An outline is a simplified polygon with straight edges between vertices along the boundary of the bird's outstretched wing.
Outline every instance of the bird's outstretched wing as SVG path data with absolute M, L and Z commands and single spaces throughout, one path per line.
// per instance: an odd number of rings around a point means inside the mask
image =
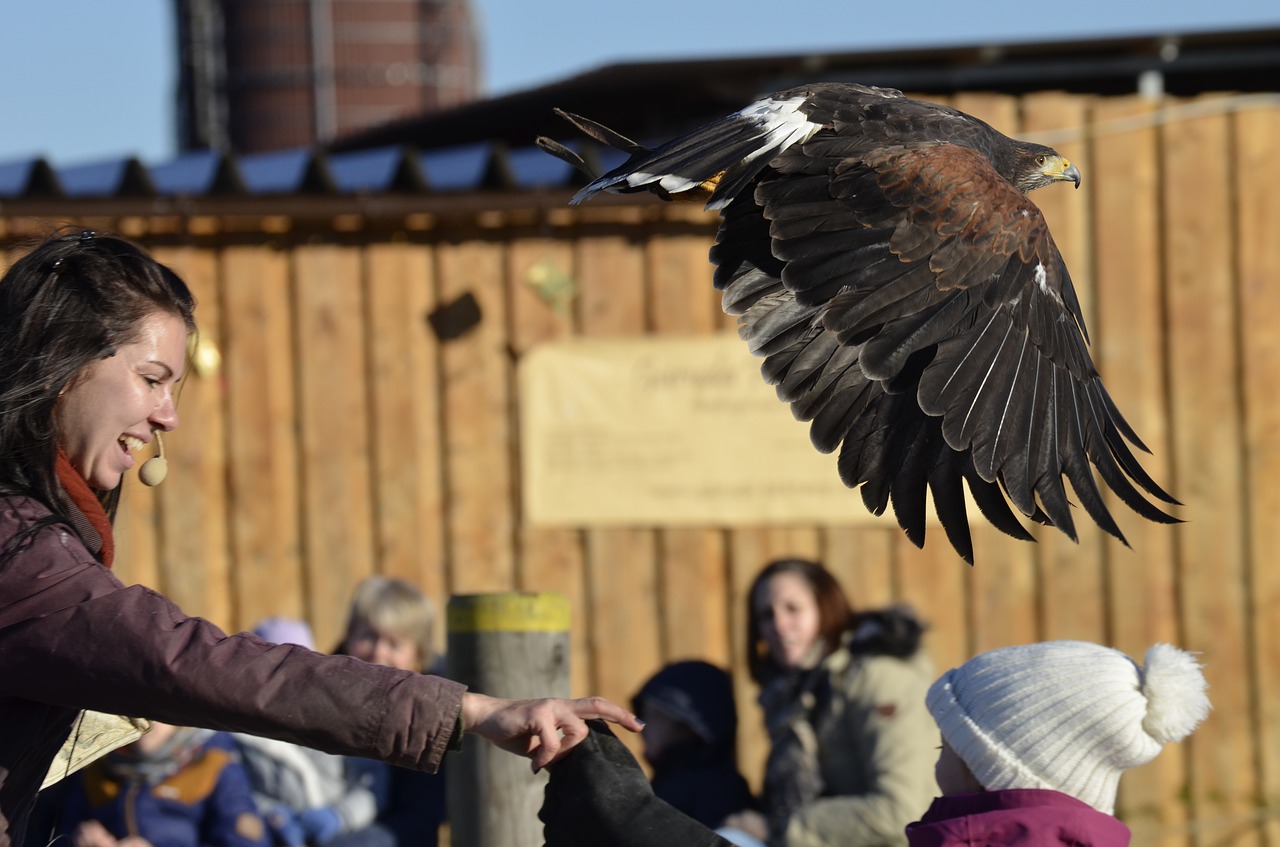
M 1085 512 L 1105 531 L 1124 541 L 1093 472 L 1132 509 L 1152 521 L 1177 522 L 1146 497 L 1176 503 L 1142 468 L 1129 444 L 1146 449 L 1111 401 L 1088 354 L 1084 320 L 1067 270 L 1039 209 L 998 171 L 980 149 L 888 123 L 890 136 L 878 140 L 859 117 L 870 108 L 885 108 L 859 87 L 853 119 L 824 121 L 799 111 L 753 132 L 766 155 L 744 156 L 753 124 L 732 116 L 653 151 L 635 150 L 629 162 L 580 191 L 578 200 L 600 190 L 712 191 L 723 218 L 711 256 L 726 312 L 740 316 L 740 333 L 754 354 L 764 357 L 763 375 L 800 420 L 810 421 L 814 446 L 838 454 L 839 475 L 877 515 L 890 506 L 911 541 L 923 546 L 928 491 L 947 536 L 961 557 L 973 562 L 964 487 L 990 522 L 1015 538 L 1032 539 L 1014 511 L 1077 538 L 1065 479 Z M 976 121 L 948 133 L 995 132 Z M 966 117 L 945 109 L 946 120 Z

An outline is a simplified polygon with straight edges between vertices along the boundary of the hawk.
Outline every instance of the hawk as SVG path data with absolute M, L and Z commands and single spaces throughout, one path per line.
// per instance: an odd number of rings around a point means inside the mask
M 1067 486 L 1090 519 L 1127 545 L 1094 475 L 1140 516 L 1165 524 L 1179 521 L 1150 500 L 1178 503 L 1143 470 L 1130 445 L 1148 451 L 1110 397 L 1088 353 L 1088 331 L 1067 269 L 1041 212 L 1026 195 L 1058 181 L 1080 185 L 1080 170 L 1048 146 L 1010 139 L 986 123 L 953 108 L 907 98 L 895 89 L 827 82 L 780 91 L 651 150 L 576 114 L 558 112 L 591 138 L 630 154 L 624 164 L 590 181 L 571 201 L 577 204 L 599 193 L 651 192 L 667 200 L 695 200 L 722 215 L 711 257 L 725 312 L 739 317 L 739 334 L 762 361 L 762 374 L 798 419 L 809 422 L 814 447 L 837 456 L 838 475 L 876 515 L 890 507 L 910 541 L 924 546 L 927 496 L 958 555 L 973 564 L 965 489 L 988 522 L 1017 539 L 1035 540 L 1015 512 L 1077 538 Z M 581 157 L 562 144 L 540 137 L 539 146 L 594 176 Z

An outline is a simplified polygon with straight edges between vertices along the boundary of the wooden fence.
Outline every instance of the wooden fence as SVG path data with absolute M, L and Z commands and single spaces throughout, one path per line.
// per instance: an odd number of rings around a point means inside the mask
M 1044 138 L 1082 167 L 1083 188 L 1037 193 L 1081 292 L 1100 370 L 1124 412 L 1154 452 L 1146 466 L 1184 502 L 1182 526 L 1152 526 L 1117 506 L 1131 549 L 1086 529 L 1078 545 L 1045 531 L 1036 545 L 1012 542 L 989 528 L 975 531 L 977 567 L 969 569 L 937 535 L 919 552 L 890 524 L 865 529 L 812 526 L 531 528 L 520 513 L 517 361 L 533 347 L 556 338 L 702 334 L 725 329 L 706 259 L 714 218 L 652 201 L 565 208 L 563 195 L 467 199 L 474 212 L 303 217 L 262 207 L 240 211 L 192 200 L 192 216 L 153 215 L 138 207 L 9 204 L 0 210 L 0 233 L 11 250 L 54 217 L 130 233 L 186 277 L 197 292 L 202 333 L 221 353 L 221 366 L 192 375 L 181 399 L 182 426 L 167 442 L 172 472 L 155 492 L 130 486 L 121 520 L 120 576 L 164 590 L 187 609 L 236 631 L 267 615 L 301 616 L 311 621 L 323 646 L 336 643 L 352 585 L 372 572 L 411 579 L 431 595 L 513 590 L 562 591 L 573 604 L 572 689 L 625 701 L 664 661 L 699 656 L 733 669 L 737 681 L 742 767 L 756 781 L 765 745 L 743 659 L 744 593 L 756 571 L 772 557 L 802 554 L 828 563 L 860 607 L 907 600 L 932 622 L 929 647 L 940 670 L 991 647 L 1054 637 L 1100 640 L 1139 656 L 1154 641 L 1172 642 L 1203 653 L 1216 711 L 1195 736 L 1124 779 L 1120 810 L 1143 844 L 1280 844 L 1280 570 L 1272 560 L 1280 535 L 1280 109 L 1275 101 L 1213 98 L 1175 104 L 1046 93 L 1017 98 L 972 94 L 951 101 L 1011 133 Z M 423 318 L 468 291 L 478 299 L 483 319 L 468 335 L 440 343 Z M 576 295 L 560 310 L 534 285 L 550 268 L 573 280 Z

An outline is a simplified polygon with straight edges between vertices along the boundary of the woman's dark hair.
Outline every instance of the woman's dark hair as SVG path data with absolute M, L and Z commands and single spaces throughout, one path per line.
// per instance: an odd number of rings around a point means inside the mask
M 819 617 L 819 637 L 824 640 L 828 654 L 839 647 L 843 633 L 850 628 L 854 618 L 854 613 L 842 588 L 833 575 L 817 562 L 801 559 L 780 559 L 770 563 L 756 576 L 747 594 L 747 629 L 748 667 L 751 678 L 759 684 L 781 671 L 770 655 L 762 634 L 755 607 L 755 598 L 760 587 L 773 577 L 785 573 L 795 574 L 803 579 L 811 589 L 817 604 Z
M 0 280 L 0 495 L 28 495 L 60 514 L 64 498 L 55 471 L 57 449 L 54 414 L 59 395 L 93 362 L 112 355 L 120 346 L 138 340 L 141 320 L 159 311 L 181 317 L 189 332 L 195 333 L 194 298 L 183 280 L 140 248 L 119 237 L 79 230 L 50 237 L 16 262 Z M 119 490 L 98 493 L 111 515 Z

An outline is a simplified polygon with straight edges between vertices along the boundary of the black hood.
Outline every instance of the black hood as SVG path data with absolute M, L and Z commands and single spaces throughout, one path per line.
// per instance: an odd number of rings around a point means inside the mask
M 711 748 L 719 751 L 732 750 L 735 743 L 737 716 L 731 677 L 727 672 L 705 661 L 687 660 L 666 665 L 646 682 L 633 698 L 633 710 L 638 711 L 641 702 L 650 703 L 685 724 Z
M 855 615 L 850 628 L 847 642 L 850 652 L 860 655 L 884 655 L 900 658 L 906 658 L 914 654 L 920 649 L 922 638 L 927 626 L 909 605 L 902 604 L 886 608 L 862 612 Z

